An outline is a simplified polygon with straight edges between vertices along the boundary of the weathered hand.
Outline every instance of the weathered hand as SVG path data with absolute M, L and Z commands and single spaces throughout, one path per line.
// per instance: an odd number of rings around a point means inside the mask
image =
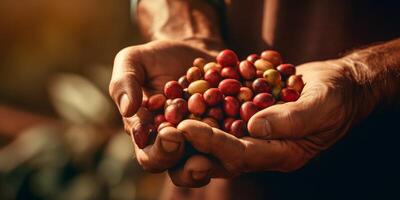
M 129 47 L 124 49 L 118 53 L 115 59 L 114 67 L 112 77 L 110 84 L 110 94 L 117 105 L 123 118 L 125 129 L 131 136 L 135 128 L 139 123 L 150 123 L 152 120 L 152 114 L 145 109 L 141 108 L 142 98 L 146 98 L 150 95 L 156 93 L 162 93 L 163 87 L 167 81 L 174 80 L 185 73 L 187 68 L 191 67 L 193 59 L 197 57 L 202 57 L 210 60 L 214 57 L 213 52 L 201 49 L 183 42 L 173 41 L 155 41 L 141 45 Z M 143 149 L 139 149 L 135 143 L 136 157 L 141 166 L 145 169 L 154 172 L 160 172 L 175 165 L 181 158 L 184 152 L 184 138 L 178 129 L 170 127 L 162 129 L 153 143 Z
M 267 108 L 259 112 L 250 119 L 248 126 L 250 137 L 237 138 L 221 130 L 209 126 L 199 121 L 187 120 L 180 123 L 177 128 L 183 133 L 185 139 L 192 144 L 195 149 L 212 157 L 208 158 L 203 156 L 187 161 L 184 167 L 169 171 L 172 180 L 177 186 L 198 187 L 200 183 L 207 184 L 211 178 L 218 177 L 228 178 L 245 172 L 264 171 L 274 171 L 289 172 L 300 168 L 316 155 L 329 147 L 346 134 L 351 125 L 360 117 L 360 110 L 365 111 L 364 105 L 368 104 L 367 99 L 362 99 L 365 91 L 357 82 L 351 69 L 342 59 L 322 62 L 313 62 L 302 65 L 297 68 L 297 73 L 302 75 L 305 85 L 300 98 L 295 102 L 276 105 Z

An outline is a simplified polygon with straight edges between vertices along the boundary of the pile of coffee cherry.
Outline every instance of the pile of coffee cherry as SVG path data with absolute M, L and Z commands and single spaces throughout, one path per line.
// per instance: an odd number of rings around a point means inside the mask
M 192 119 L 201 121 L 212 127 L 221 129 L 237 137 L 242 137 L 247 135 L 247 123 L 251 117 L 259 111 L 273 105 L 286 102 L 295 101 L 299 98 L 304 85 L 301 75 L 295 75 L 295 67 L 291 64 L 283 63 L 281 55 L 277 51 L 269 50 L 263 51 L 260 56 L 256 54 L 251 54 L 244 61 L 239 61 L 238 57 L 234 51 L 228 49 L 220 52 L 216 58 L 216 62 L 207 62 L 202 58 L 196 58 L 193 63 L 193 66 L 188 69 L 186 73 L 176 81 L 175 80 L 167 82 L 164 87 L 164 93 L 150 96 L 142 105 L 154 114 L 154 120 L 152 125 L 141 125 L 135 128 L 134 133 L 134 139 L 139 148 L 144 148 L 149 142 L 150 134 L 159 132 L 161 129 L 170 126 L 175 126 L 185 119 Z

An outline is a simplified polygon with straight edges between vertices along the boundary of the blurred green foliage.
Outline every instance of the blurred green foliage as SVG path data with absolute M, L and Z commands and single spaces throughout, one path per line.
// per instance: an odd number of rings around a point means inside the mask
M 155 199 L 159 195 L 163 181 L 164 174 L 152 175 L 143 172 L 133 157 L 133 149 L 130 137 L 123 133 L 121 121 L 113 103 L 108 96 L 108 84 L 115 54 L 124 47 L 141 42 L 138 32 L 130 18 L 129 1 L 72 0 L 68 1 L 38 0 L 17 1 L 13 0 L 1 0 L 0 5 L 0 105 L 8 105 L 40 115 L 45 115 L 62 122 L 56 125 L 39 125 L 24 131 L 11 141 L 0 142 L 0 199 L 41 199 L 45 200 L 60 199 Z

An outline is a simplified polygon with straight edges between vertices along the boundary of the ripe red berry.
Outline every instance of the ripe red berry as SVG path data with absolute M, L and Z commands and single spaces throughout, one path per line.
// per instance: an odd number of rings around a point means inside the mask
M 181 85 L 176 81 L 170 81 L 166 83 L 164 87 L 164 93 L 167 98 L 172 99 L 176 98 L 180 98 L 182 97 L 183 89 Z
M 274 98 L 271 94 L 267 93 L 260 93 L 254 97 L 253 102 L 255 105 L 261 109 L 267 108 L 275 103 L 275 99 Z
M 228 116 L 233 117 L 237 116 L 239 113 L 240 105 L 239 101 L 235 98 L 231 96 L 228 96 L 224 98 L 223 107 L 223 109 Z
M 208 105 L 213 106 L 218 104 L 222 102 L 223 98 L 223 95 L 221 91 L 217 88 L 211 88 L 204 92 L 203 97 L 205 101 Z
M 255 93 L 259 93 L 270 92 L 272 88 L 272 86 L 263 78 L 257 78 L 253 83 L 252 85 L 253 89 L 253 90 Z
M 231 50 L 227 49 L 222 51 L 217 55 L 216 59 L 218 64 L 219 64 L 223 67 L 232 67 L 236 66 L 237 62 L 238 62 L 238 58 L 235 52 Z
M 281 90 L 281 99 L 286 102 L 296 101 L 300 96 L 300 94 L 295 90 L 291 88 L 285 88 Z
M 240 110 L 240 115 L 241 119 L 245 121 L 245 122 L 249 121 L 249 120 L 253 115 L 259 111 L 257 106 L 252 102 L 246 102 L 242 104 Z
M 140 123 L 134 127 L 133 132 L 133 138 L 137 146 L 141 149 L 145 148 L 148 144 L 149 140 L 149 137 L 150 131 L 148 126 L 144 124 Z
M 203 97 L 200 93 L 195 93 L 189 98 L 188 103 L 188 108 L 191 113 L 197 115 L 202 115 L 206 110 L 206 103 Z
M 246 135 L 247 130 L 246 123 L 242 120 L 234 120 L 236 121 L 232 122 L 230 130 L 230 133 L 235 136 L 239 138 L 240 138 Z
M 218 86 L 219 90 L 224 94 L 230 96 L 235 96 L 239 93 L 241 85 L 241 84 L 238 80 L 234 79 L 226 79 L 222 81 L 221 81 Z
M 219 83 L 222 79 L 222 78 L 218 70 L 214 69 L 210 69 L 205 73 L 204 77 L 204 81 L 205 79 L 211 86 L 212 87 L 217 87 Z
M 242 77 L 247 80 L 250 80 L 256 77 L 256 69 L 252 62 L 246 60 L 241 62 L 240 61 L 239 67 L 239 71 Z

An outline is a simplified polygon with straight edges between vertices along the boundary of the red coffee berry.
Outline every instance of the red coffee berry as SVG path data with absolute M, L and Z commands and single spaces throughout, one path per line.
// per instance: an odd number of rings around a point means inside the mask
M 281 64 L 282 64 L 282 58 L 280 54 L 276 51 L 270 50 L 266 50 L 261 53 L 261 58 L 266 60 L 272 63 L 275 67 Z
M 165 110 L 164 115 L 166 120 L 171 123 L 176 125 L 177 124 L 183 120 L 184 114 L 179 109 L 177 105 L 171 104 L 173 105 L 168 106 Z
M 255 93 L 259 93 L 270 92 L 272 88 L 272 86 L 263 78 L 257 78 L 253 83 L 252 85 L 253 89 L 253 90 Z
M 166 101 L 166 97 L 162 94 L 156 94 L 151 96 L 150 96 L 147 102 L 147 108 L 151 111 L 155 111 L 160 109 L 163 108 Z
M 205 73 L 204 77 L 204 81 L 205 79 L 211 86 L 212 87 L 217 87 L 219 83 L 222 79 L 222 78 L 218 70 L 214 69 L 210 69 Z
M 182 76 L 178 79 L 178 83 L 183 87 L 181 88 L 187 88 L 189 86 L 189 82 L 186 77 L 187 76 Z
M 133 137 L 135 142 L 137 146 L 141 149 L 145 148 L 148 144 L 149 140 L 149 135 L 150 131 L 148 126 L 144 124 L 140 123 L 134 127 L 133 133 Z
M 218 104 L 222 102 L 223 98 L 223 95 L 221 91 L 217 88 L 211 88 L 204 92 L 203 97 L 205 101 L 208 105 L 213 106 Z
M 241 84 L 238 80 L 234 79 L 226 79 L 222 81 L 221 81 L 218 86 L 219 90 L 224 94 L 230 96 L 235 96 L 239 93 L 241 85 Z
M 275 103 L 275 99 L 274 98 L 271 94 L 267 93 L 261 93 L 259 94 L 258 94 L 254 97 L 253 102 L 258 108 L 263 109 L 268 107 L 274 104 Z
M 164 93 L 167 98 L 172 99 L 177 98 L 181 98 L 182 96 L 183 91 L 183 87 L 176 81 L 170 81 L 166 83 L 164 87 Z
M 240 115 L 241 119 L 245 121 L 245 122 L 249 121 L 249 120 L 253 115 L 259 111 L 257 106 L 252 102 L 249 101 L 242 104 L 240 110 Z
M 300 96 L 300 94 L 295 90 L 291 88 L 285 88 L 281 90 L 281 99 L 286 102 L 296 101 Z
M 255 61 L 261 58 L 256 54 L 252 54 L 248 56 L 246 60 L 254 64 Z
M 189 98 L 188 103 L 188 108 L 191 113 L 197 115 L 202 115 L 206 110 L 206 103 L 203 97 L 200 93 L 195 93 Z
M 278 68 L 276 68 L 281 74 L 284 79 L 286 79 L 292 75 L 294 75 L 296 71 L 295 67 L 293 66 L 295 65 L 289 64 L 282 64 L 276 67 Z
M 236 121 L 232 122 L 230 130 L 230 133 L 235 136 L 239 138 L 244 137 L 246 134 L 247 130 L 246 123 L 242 120 L 234 120 Z
M 217 55 L 216 59 L 218 64 L 219 64 L 223 67 L 232 67 L 236 66 L 237 62 L 238 62 L 238 58 L 235 52 L 231 50 L 227 49 L 222 51 Z
M 225 119 L 223 123 L 223 127 L 226 132 L 230 132 L 231 126 L 232 124 L 236 119 L 229 117 Z
M 222 120 L 223 120 L 224 116 L 223 110 L 219 107 L 214 107 L 210 108 L 207 112 L 207 116 L 210 117 L 211 117 L 219 121 Z
M 224 98 L 223 107 L 223 109 L 228 116 L 233 117 L 237 116 L 239 112 L 240 106 L 240 105 L 239 101 L 235 98 L 231 96 L 228 96 Z
M 172 100 L 171 104 L 176 105 L 177 105 L 179 110 L 184 114 L 187 114 L 188 112 L 188 104 L 186 100 L 182 98 L 177 98 Z
M 159 114 L 155 116 L 154 119 L 154 123 L 155 127 L 159 127 L 160 124 L 164 122 L 166 122 L 166 120 L 164 114 Z
M 253 96 L 253 92 L 250 88 L 246 87 L 241 87 L 238 95 L 237 96 L 237 97 L 240 102 L 244 102 L 249 101 L 251 100 Z
M 221 76 L 225 79 L 235 79 L 239 80 L 240 78 L 240 76 L 237 70 L 235 69 L 237 68 L 231 67 L 225 67 L 223 68 L 222 68 L 221 72 Z
M 250 80 L 256 77 L 256 71 L 257 71 L 255 67 L 252 62 L 246 60 L 241 62 L 240 61 L 239 67 L 239 71 L 242 77 L 247 80 Z

